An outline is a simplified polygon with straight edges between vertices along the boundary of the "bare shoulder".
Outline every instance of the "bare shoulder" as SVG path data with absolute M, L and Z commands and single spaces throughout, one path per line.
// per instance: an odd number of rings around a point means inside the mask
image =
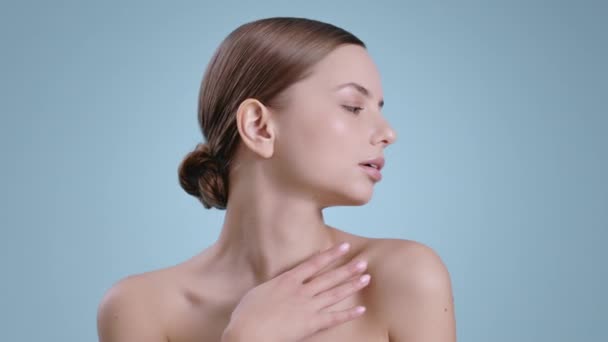
M 370 244 L 370 249 L 377 260 L 375 267 L 379 274 L 389 276 L 393 278 L 396 276 L 403 276 L 403 280 L 408 281 L 408 285 L 422 287 L 442 285 L 449 276 L 447 268 L 439 254 L 433 249 L 427 245 L 416 241 L 403 239 L 371 239 Z
M 232 303 L 226 299 L 226 285 L 207 265 L 204 252 L 198 263 L 192 262 L 193 259 L 168 267 L 126 277 L 116 282 L 104 295 L 100 302 L 97 315 L 98 333 L 101 342 L 144 341 L 217 341 L 229 317 L 231 311 L 227 311 Z
M 416 285 L 422 286 L 426 283 L 430 282 L 445 281 L 445 277 L 448 276 L 447 269 L 442 259 L 435 250 L 425 244 L 412 240 L 392 238 L 373 238 L 361 236 L 349 233 L 336 229 L 336 234 L 341 242 L 343 240 L 351 242 L 355 250 L 359 251 L 364 257 L 369 258 L 370 264 L 370 271 L 373 269 L 378 275 L 387 276 L 393 278 L 392 272 L 405 275 L 410 281 L 414 281 Z
M 100 342 L 115 342 L 140 340 L 151 341 L 169 341 L 164 331 L 167 309 L 167 304 L 171 302 L 168 297 L 171 293 L 165 280 L 169 270 L 164 269 L 128 276 L 114 283 L 104 294 L 97 308 L 97 328 Z
M 391 341 L 413 340 L 420 341 L 450 341 L 455 340 L 455 324 L 453 300 L 450 275 L 445 263 L 435 250 L 425 244 L 411 240 L 395 239 L 371 239 L 369 247 L 374 259 L 370 261 L 370 272 L 372 272 L 372 280 L 376 285 L 372 289 L 374 301 L 379 307 L 378 311 L 388 328 Z

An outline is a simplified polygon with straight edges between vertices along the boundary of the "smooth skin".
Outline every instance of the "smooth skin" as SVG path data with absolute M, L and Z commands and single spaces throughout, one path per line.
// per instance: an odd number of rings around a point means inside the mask
M 299 341 L 321 330 L 327 329 L 356 317 L 364 312 L 365 307 L 359 306 L 352 308 L 334 311 L 323 310 L 349 296 L 369 283 L 369 273 L 354 279 L 349 279 L 366 268 L 366 262 L 362 261 L 353 262 L 315 277 L 319 272 L 347 250 L 349 244 L 342 244 L 343 248 L 333 248 L 309 260 L 271 280 L 251 290 L 242 298 L 232 314 L 230 322 L 224 333 L 224 342 L 239 341 Z M 304 323 L 296 325 L 289 324 L 293 321 Z
M 343 205 L 363 205 L 371 199 L 376 182 L 358 165 L 363 161 L 382 156 L 385 148 L 396 141 L 396 133 L 381 113 L 382 90 L 378 71 L 366 50 L 356 45 L 344 45 L 336 49 L 315 66 L 311 76 L 287 88 L 281 111 L 269 107 L 252 98 L 241 102 L 236 118 L 242 143 L 237 150 L 230 176 L 230 194 L 223 226 L 217 241 L 189 260 L 173 266 L 127 277 L 114 284 L 101 300 L 98 313 L 98 331 L 101 342 L 146 341 L 221 341 L 227 327 L 231 327 L 229 337 L 243 338 L 243 334 L 257 335 L 263 341 L 386 341 L 449 342 L 457 340 L 450 275 L 440 257 L 429 247 L 411 240 L 369 238 L 355 235 L 325 224 L 322 212 L 324 208 Z M 327 268 L 342 274 L 333 279 L 343 285 L 362 274 L 355 272 L 347 281 L 342 266 L 359 261 L 367 261 L 366 273 L 372 276 L 369 283 L 319 311 L 312 310 L 321 292 L 301 290 L 305 285 L 286 281 L 285 273 L 289 274 L 322 252 L 344 241 L 350 242 L 350 250 L 333 261 Z M 367 307 L 363 314 L 302 337 L 323 325 L 322 313 L 352 309 L 359 305 Z M 367 89 L 367 96 L 353 86 L 339 86 L 353 81 Z M 293 301 L 285 300 L 291 293 Z M 265 327 L 259 331 L 250 327 Z

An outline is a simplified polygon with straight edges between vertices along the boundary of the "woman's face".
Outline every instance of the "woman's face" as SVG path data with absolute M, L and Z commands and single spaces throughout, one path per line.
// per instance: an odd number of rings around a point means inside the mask
M 374 184 L 379 180 L 373 176 L 374 171 L 362 165 L 366 161 L 383 157 L 384 148 L 395 141 L 396 133 L 381 113 L 383 95 L 379 72 L 365 48 L 355 45 L 344 45 L 337 48 L 316 65 L 311 76 L 291 86 L 286 92 L 289 106 L 276 117 L 277 130 L 273 170 L 280 172 L 280 178 L 289 182 L 289 187 L 301 192 L 307 193 L 324 207 L 339 205 L 362 205 L 371 199 Z

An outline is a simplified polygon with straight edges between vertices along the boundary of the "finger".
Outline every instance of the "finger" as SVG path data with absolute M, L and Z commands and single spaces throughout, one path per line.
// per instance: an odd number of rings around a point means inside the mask
M 305 292 L 312 296 L 316 295 L 341 283 L 350 278 L 364 271 L 367 267 L 367 262 L 363 260 L 357 260 L 322 274 L 313 279 L 305 285 Z
M 313 298 L 313 301 L 316 308 L 320 310 L 339 302 L 365 287 L 370 283 L 371 276 L 369 274 L 365 274 L 360 277 L 358 277 L 324 292 L 320 294 Z
M 327 329 L 354 319 L 360 316 L 365 312 L 366 308 L 363 306 L 358 306 L 353 308 L 337 311 L 322 313 L 319 317 L 317 323 L 318 329 L 321 330 Z
M 291 270 L 287 272 L 297 280 L 301 282 L 312 276 L 343 254 L 347 252 L 350 247 L 349 243 L 343 243 L 337 246 L 334 246 L 306 260 Z

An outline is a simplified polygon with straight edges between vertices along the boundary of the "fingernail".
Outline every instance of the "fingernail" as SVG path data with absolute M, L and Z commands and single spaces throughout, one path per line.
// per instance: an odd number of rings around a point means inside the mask
M 357 261 L 356 268 L 360 270 L 364 269 L 367 265 L 367 262 L 365 261 L 359 261 L 358 263 Z
M 339 248 L 340 251 L 347 251 L 349 249 L 350 245 L 348 242 L 345 242 L 341 244 Z
M 357 312 L 355 313 L 362 313 L 367 309 L 363 306 L 358 306 L 355 311 Z
M 370 279 L 370 275 L 368 274 L 366 274 L 360 277 L 360 281 L 363 283 L 367 283 Z

